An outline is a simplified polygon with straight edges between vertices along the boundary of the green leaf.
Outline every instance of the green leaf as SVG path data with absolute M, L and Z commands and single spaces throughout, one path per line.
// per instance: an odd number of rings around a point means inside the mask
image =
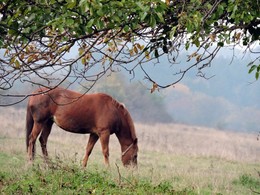
M 90 4 L 89 6 L 90 2 L 87 0 L 82 0 L 79 2 L 79 6 L 83 12 L 87 12 L 89 9 Z
M 143 8 L 144 10 L 144 8 L 142 3 L 138 1 L 136 4 L 138 7 L 139 8 L 142 10 Z
M 189 19 L 186 24 L 187 26 L 187 30 L 190 34 L 193 30 L 193 26 L 192 21 L 191 23 Z
M 71 9 L 75 7 L 77 3 L 77 1 L 75 0 L 68 0 L 67 7 L 67 8 Z
M 152 15 L 150 15 L 150 25 L 153 29 L 156 25 L 156 20 L 154 16 Z
M 157 13 L 157 17 L 159 18 L 160 22 L 164 22 L 164 19 L 161 13 Z
M 66 20 L 66 24 L 70 26 L 74 24 L 74 20 L 70 18 Z
M 176 26 L 172 27 L 172 28 L 170 32 L 170 38 L 172 38 L 176 36 L 177 26 Z
M 200 46 L 200 42 L 197 38 L 194 42 L 194 44 L 197 46 L 195 47 L 199 47 Z
M 256 65 L 252 65 L 248 72 L 249 74 L 253 72 L 257 67 Z
M 255 75 L 256 80 L 260 79 L 259 78 L 259 72 L 256 72 Z
M 155 49 L 154 54 L 157 59 L 159 56 L 159 54 L 157 49 Z
M 88 22 L 86 27 L 92 27 L 94 22 L 94 19 L 92 19 L 89 21 Z
M 147 15 L 147 12 L 145 12 L 141 14 L 140 19 L 142 21 L 144 21 Z
M 190 44 L 191 43 L 187 42 L 185 44 L 185 49 L 188 50 L 190 46 Z
M 257 72 L 260 72 L 260 65 L 258 65 L 257 70 Z
M 164 53 L 168 53 L 168 49 L 166 45 L 164 45 L 162 49 L 163 49 Z
M 125 32 L 129 32 L 130 28 L 127 24 L 126 27 L 125 25 L 123 29 L 124 31 Z
M 101 20 L 97 20 L 96 25 L 96 26 L 98 29 L 102 29 L 104 26 L 104 22 Z
M 3 40 L 0 40 L 0 47 L 1 49 L 4 44 Z
M 224 46 L 224 42 L 218 42 L 218 44 L 216 44 L 220 47 L 223 47 Z
M 34 13 L 32 13 L 27 20 L 29 21 L 33 21 L 35 18 L 36 14 Z
M 115 15 L 112 17 L 113 21 L 114 21 L 119 23 L 121 20 L 117 15 Z
M 102 9 L 99 9 L 97 12 L 98 16 L 103 16 L 104 14 Z

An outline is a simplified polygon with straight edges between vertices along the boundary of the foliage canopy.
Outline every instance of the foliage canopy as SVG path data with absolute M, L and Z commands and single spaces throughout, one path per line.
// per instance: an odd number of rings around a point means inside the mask
M 151 92 L 158 88 L 165 88 L 173 85 L 180 81 L 191 68 L 197 68 L 199 75 L 203 76 L 202 69 L 210 65 L 220 49 L 227 46 L 231 47 L 242 46 L 245 51 L 256 54 L 253 60 L 248 63 L 250 73 L 254 71 L 256 79 L 258 79 L 260 70 L 259 57 L 260 15 L 260 8 L 259 1 L 243 0 L 179 0 L 175 1 L 147 0 L 124 0 L 120 1 L 112 0 L 39 0 L 3 0 L 0 4 L 0 46 L 1 50 L 0 59 L 0 89 L 4 90 L 12 88 L 17 80 L 30 83 L 54 87 L 60 84 L 69 77 L 71 82 L 80 82 L 84 80 L 94 83 L 106 73 L 125 69 L 134 76 L 136 68 L 141 68 L 146 77 L 152 84 Z M 186 61 L 190 61 L 189 66 L 178 69 L 170 69 L 174 76 L 171 82 L 165 85 L 161 85 L 149 75 L 144 66 L 148 62 L 158 63 L 163 56 L 167 56 L 169 63 L 177 64 L 179 55 L 184 49 L 189 51 Z

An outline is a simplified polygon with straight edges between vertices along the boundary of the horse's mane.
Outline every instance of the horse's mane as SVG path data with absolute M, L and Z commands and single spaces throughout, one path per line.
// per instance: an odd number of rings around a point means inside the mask
M 136 135 L 134 124 L 129 112 L 128 111 L 125 107 L 123 107 L 123 111 L 125 116 L 126 116 L 127 121 L 131 132 L 132 138 L 134 140 L 137 138 Z
M 126 108 L 124 104 L 119 102 L 116 100 L 112 98 L 112 102 L 122 113 L 124 115 L 127 122 L 129 126 L 132 138 L 134 141 L 137 138 L 136 135 L 134 124 L 131 116 L 130 115 L 129 111 Z

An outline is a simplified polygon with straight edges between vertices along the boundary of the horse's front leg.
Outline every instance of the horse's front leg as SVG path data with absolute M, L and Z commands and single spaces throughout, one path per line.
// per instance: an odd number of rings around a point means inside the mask
M 86 148 L 86 152 L 85 156 L 83 160 L 83 167 L 86 167 L 88 159 L 92 151 L 95 144 L 99 138 L 98 135 L 97 135 L 93 133 L 91 133 L 89 137 L 88 143 Z
M 103 154 L 104 158 L 105 164 L 109 166 L 109 144 L 110 132 L 107 128 L 106 130 L 103 130 L 100 134 L 99 136 L 101 144 Z

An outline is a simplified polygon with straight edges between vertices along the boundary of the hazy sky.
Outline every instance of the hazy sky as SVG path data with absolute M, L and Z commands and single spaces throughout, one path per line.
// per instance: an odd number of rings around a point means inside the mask
M 166 106 L 176 122 L 215 127 L 222 129 L 227 129 L 245 131 L 259 131 L 260 105 L 259 101 L 260 95 L 260 81 L 255 81 L 254 74 L 248 74 L 248 70 L 247 63 L 255 56 L 250 55 L 244 56 L 240 50 L 237 50 L 231 64 L 232 52 L 230 49 L 223 49 L 217 56 L 210 67 L 205 69 L 204 72 L 209 77 L 214 76 L 209 80 L 196 76 L 197 70 L 195 69 L 189 72 L 182 81 L 173 87 L 160 91 L 160 95 L 164 96 Z M 165 60 L 160 60 L 160 64 L 153 65 L 155 64 L 145 65 L 146 70 L 149 72 L 153 79 L 157 79 L 160 84 L 166 84 L 170 80 L 175 78 L 173 73 L 175 72 L 174 67 Z M 143 74 L 138 72 L 136 80 L 140 80 L 145 85 L 150 88 L 151 84 L 143 80 Z M 180 63 L 181 65 L 186 63 L 185 61 Z

